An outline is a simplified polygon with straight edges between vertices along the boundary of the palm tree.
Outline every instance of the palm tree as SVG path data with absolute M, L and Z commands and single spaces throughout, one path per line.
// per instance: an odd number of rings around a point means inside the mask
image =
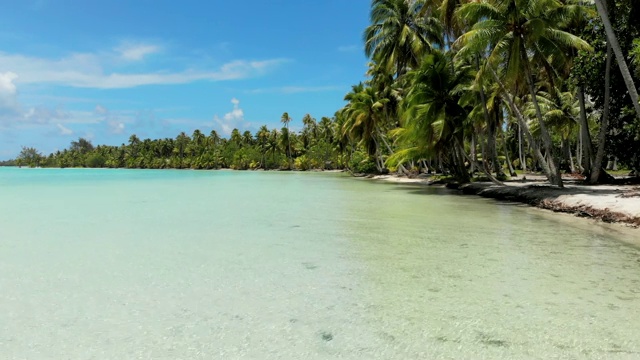
M 602 20 L 604 26 L 608 41 L 614 53 L 623 78 L 630 95 L 634 108 L 636 112 L 636 116 L 640 119 L 640 103 L 637 89 L 634 84 L 632 75 L 628 67 L 623 53 L 612 26 L 611 22 L 610 22 L 606 5 L 602 0 L 594 0 L 599 14 Z
M 455 12 L 459 6 L 470 1 L 468 0 L 425 0 L 419 11 L 419 15 L 425 17 L 434 17 L 438 19 L 443 26 L 443 32 L 447 45 L 451 48 L 451 43 L 464 32 L 464 29 L 466 25 L 462 19 L 458 18 Z
M 137 155 L 138 150 L 138 146 L 141 142 L 139 138 L 134 134 L 132 134 L 129 138 L 129 142 L 130 156 L 132 157 L 136 157 Z
M 364 87 L 364 89 L 356 94 L 347 94 L 345 101 L 348 96 L 351 100 L 344 110 L 345 120 L 342 131 L 347 134 L 353 139 L 360 142 L 366 150 L 369 156 L 375 160 L 378 171 L 383 171 L 384 165 L 380 152 L 379 141 L 380 128 L 383 116 L 382 111 L 387 100 L 385 99 L 378 99 L 376 92 L 372 87 Z
M 379 99 L 388 99 L 388 102 L 386 102 L 383 110 L 385 120 L 388 124 L 394 127 L 398 125 L 397 116 L 398 105 L 403 95 L 403 83 L 402 79 L 394 79 L 393 74 L 389 67 L 375 61 L 369 62 L 369 68 L 366 74 L 372 78 L 366 82 L 368 86 L 371 86 L 376 92 Z
M 216 130 L 212 130 L 208 138 L 209 146 L 210 144 L 211 149 L 214 149 L 217 144 L 219 143 L 220 139 L 220 137 Z
M 242 140 L 243 146 L 251 146 L 253 143 L 253 136 L 250 131 L 246 130 L 248 131 L 244 131 L 242 135 Z
M 418 65 L 423 55 L 431 51 L 434 46 L 442 46 L 442 29 L 438 20 L 432 17 L 419 16 L 419 11 L 424 4 L 426 0 L 373 0 L 370 17 L 372 23 L 364 32 L 365 48 L 365 53 L 369 57 L 384 63 L 391 67 L 395 68 L 395 72 L 398 77 L 406 72 L 407 66 L 412 68 Z
M 310 142 L 317 140 L 317 126 L 316 119 L 311 116 L 310 114 L 305 114 L 307 115 L 303 116 L 302 121 L 304 126 L 308 131 L 310 135 Z
M 579 101 L 574 93 L 570 91 L 564 91 L 560 87 L 551 92 L 545 91 L 539 91 L 537 95 L 537 99 L 546 124 L 550 129 L 555 129 L 554 133 L 560 136 L 561 146 L 571 172 L 575 172 L 574 166 L 569 145 L 570 137 L 579 123 L 580 109 L 580 105 Z M 535 110 L 531 101 L 526 104 L 524 114 L 530 117 L 535 117 Z M 539 130 L 536 126 L 532 126 L 532 130 L 535 134 Z
M 333 126 L 331 119 L 327 117 L 322 117 L 318 125 L 319 129 L 319 133 L 320 133 L 324 141 L 330 144 L 333 143 Z
M 161 155 L 160 156 L 166 159 L 170 157 L 173 149 L 173 139 L 167 138 L 160 140 L 159 149 Z
M 70 150 L 80 152 L 78 153 L 85 154 L 93 150 L 94 148 L 93 144 L 88 140 L 84 138 L 80 137 L 77 141 L 72 141 L 70 146 Z
M 279 135 L 278 130 L 274 129 L 269 133 L 268 140 L 266 147 L 267 151 L 267 152 L 271 154 L 272 162 L 276 163 L 275 162 L 275 156 L 277 155 L 279 147 L 278 148 L 279 140 Z
M 205 149 L 205 144 L 206 138 L 204 134 L 198 129 L 195 129 L 192 135 L 192 147 L 193 147 L 192 151 L 194 156 L 200 156 L 204 153 Z
M 231 133 L 229 138 L 230 142 L 231 142 L 239 146 L 241 145 L 242 141 L 242 137 L 238 129 L 236 128 L 234 128 Z
M 486 48 L 490 50 L 486 65 L 492 71 L 502 64 L 505 68 L 507 84 L 511 84 L 515 91 L 522 74 L 530 94 L 540 129 L 541 137 L 547 157 L 538 159 L 545 169 L 545 173 L 552 184 L 562 187 L 562 181 L 559 170 L 552 155 L 552 140 L 544 121 L 537 99 L 530 57 L 538 59 L 546 59 L 552 56 L 557 59 L 565 58 L 564 50 L 571 48 L 582 50 L 591 50 L 590 45 L 578 37 L 560 29 L 561 22 L 558 17 L 564 13 L 564 5 L 558 0 L 485 0 L 478 2 L 469 3 L 459 7 L 458 16 L 474 24 L 471 30 L 464 34 L 455 42 L 460 49 L 459 56 L 464 58 L 483 54 Z
M 286 129 L 287 129 L 286 134 L 287 147 L 288 151 L 287 150 L 287 155 L 289 158 L 289 167 L 291 167 L 292 156 L 291 151 L 291 147 L 289 135 L 289 124 L 292 120 L 287 112 L 284 112 L 282 116 L 281 117 L 281 123 L 283 123 L 284 124 Z M 284 131 L 283 134 L 284 136 Z
M 345 131 L 346 113 L 348 105 L 347 106 L 339 110 L 334 114 L 334 118 L 333 127 L 332 133 L 335 134 L 335 141 L 338 152 L 340 156 L 339 160 L 344 167 L 348 169 L 349 167 L 348 165 L 351 158 L 352 152 L 351 139 L 347 131 Z
M 279 140 L 279 144 L 282 151 L 286 154 L 288 162 L 288 168 L 290 169 L 292 168 L 291 149 L 291 133 L 290 133 L 288 128 L 286 127 L 282 127 L 280 133 Z
M 176 137 L 175 142 L 174 153 L 175 151 L 179 155 L 180 161 L 180 168 L 182 167 L 185 151 L 189 145 L 191 140 L 188 135 L 184 132 L 182 132 Z
M 640 105 L 638 102 L 638 94 L 630 72 L 627 66 L 625 58 L 609 18 L 609 14 L 606 2 L 599 0 L 595 2 L 598 13 L 603 23 L 607 39 L 607 54 L 605 72 L 605 86 L 604 103 L 601 124 L 597 139 L 598 146 L 595 156 L 591 158 L 593 162 L 590 175 L 589 182 L 593 184 L 597 183 L 601 180 L 602 174 L 602 165 L 605 153 L 606 137 L 608 131 L 611 97 L 611 65 L 613 52 L 615 57 L 622 76 L 632 101 L 636 113 L 636 117 L 640 119 Z M 636 60 L 640 59 L 636 55 Z M 586 172 L 587 176 L 590 173 Z
M 262 125 L 259 129 L 255 137 L 257 141 L 258 148 L 260 149 L 261 156 L 261 160 L 260 167 L 264 169 L 265 167 L 265 157 L 267 152 L 268 146 L 269 137 L 270 133 L 266 125 Z
M 473 107 L 469 115 L 469 121 L 471 128 L 484 129 L 482 133 L 472 132 L 472 140 L 481 135 L 486 135 L 486 147 L 482 142 L 481 147 L 483 154 L 483 170 L 486 165 L 487 160 L 491 163 L 498 179 L 503 180 L 505 176 L 498 158 L 497 141 L 497 134 L 502 127 L 502 116 L 503 112 L 500 89 L 494 84 L 488 84 L 483 83 L 484 77 L 477 74 L 474 82 L 467 96 L 471 99 L 465 99 L 465 102 L 470 102 Z M 472 156 L 474 162 L 476 158 Z
M 435 51 L 426 56 L 419 68 L 407 74 L 411 86 L 403 103 L 404 112 L 403 119 L 403 128 L 399 133 L 401 141 L 408 145 L 402 150 L 397 152 L 390 158 L 390 162 L 397 163 L 404 161 L 431 157 L 441 154 L 448 156 L 455 174 L 463 182 L 468 182 L 470 178 L 465 166 L 465 155 L 463 146 L 464 136 L 464 123 L 467 118 L 467 112 L 460 104 L 462 87 L 470 82 L 472 78 L 469 66 L 451 66 L 452 57 L 439 51 Z

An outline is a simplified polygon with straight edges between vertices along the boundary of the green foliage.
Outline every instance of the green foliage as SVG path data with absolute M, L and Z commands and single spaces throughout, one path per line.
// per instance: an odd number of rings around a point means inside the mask
M 310 159 L 311 163 L 311 168 L 324 169 L 333 169 L 339 166 L 338 156 L 338 152 L 334 148 L 332 144 L 324 140 L 322 140 L 312 146 L 307 152 L 306 156 Z
M 349 163 L 349 169 L 354 173 L 376 173 L 377 169 L 375 162 L 369 155 L 361 151 L 357 151 L 352 154 Z
M 323 117 L 318 121 L 309 114 L 301 117 L 302 131 L 293 131 L 290 126 L 294 120 L 285 111 L 279 120 L 283 128 L 271 129 L 263 126 L 255 133 L 233 129 L 228 138 L 221 138 L 214 130 L 207 135 L 196 129 L 191 135 L 183 132 L 173 139 L 141 139 L 134 135 L 122 146 L 93 146 L 87 139 L 74 140 L 69 148 L 44 157 L 33 148 L 25 148 L 16 162 L 25 166 L 232 169 L 296 169 L 301 170 L 347 168 L 356 173 L 384 172 L 386 166 L 399 171 L 434 171 L 464 180 L 479 169 L 490 179 L 503 176 L 502 164 L 546 171 L 549 178 L 553 178 L 550 162 L 581 164 L 576 149 L 580 148 L 580 108 L 576 95 L 579 86 L 587 97 L 587 133 L 596 134 L 603 109 L 606 39 L 600 19 L 592 6 L 571 0 L 485 0 L 481 1 L 373 0 L 371 4 L 371 22 L 364 32 L 365 53 L 370 57 L 368 80 L 353 86 L 343 99 L 348 103 L 331 118 Z M 607 135 L 606 153 L 629 168 L 640 168 L 640 124 L 635 118 L 623 80 L 616 66 L 612 66 L 610 131 Z M 637 0 L 608 0 L 608 7 L 616 35 L 629 63 L 633 65 L 636 84 L 640 83 L 640 4 Z
M 238 170 L 242 170 L 255 169 L 260 162 L 260 154 L 255 148 L 249 147 L 243 147 L 234 152 L 232 160 L 229 167 Z
M 106 159 L 100 154 L 92 154 L 87 157 L 86 163 L 86 167 L 95 168 L 100 168 L 105 167 L 106 161 Z
M 17 160 L 3 160 L 5 161 L 0 161 L 0 166 L 17 166 L 16 161 Z
M 85 154 L 93 150 L 94 148 L 93 144 L 88 140 L 84 138 L 80 138 L 76 141 L 72 141 L 70 146 L 70 150 L 73 151 L 83 154 Z
M 294 164 L 295 168 L 299 170 L 308 170 L 312 168 L 312 161 L 305 155 L 303 155 L 296 158 Z
M 443 32 L 440 22 L 430 17 L 420 16 L 419 11 L 426 1 L 422 0 L 409 1 L 403 0 L 372 0 L 371 24 L 365 31 L 365 53 L 372 58 L 385 63 L 386 67 L 393 68 L 395 73 L 402 74 L 407 67 L 415 66 L 421 57 L 433 48 L 443 45 Z
M 425 57 L 419 67 L 407 74 L 407 81 L 410 87 L 402 104 L 403 111 L 402 130 L 396 132 L 399 144 L 403 147 L 388 159 L 387 163 L 394 166 L 403 162 L 418 160 L 432 156 L 444 156 L 450 158 L 451 169 L 460 177 L 461 181 L 468 181 L 468 175 L 464 163 L 460 158 L 459 152 L 451 151 L 452 146 L 458 146 L 464 142 L 464 128 L 468 113 L 466 109 L 461 105 L 461 87 L 470 83 L 472 77 L 468 66 L 460 63 L 454 64 L 450 54 L 436 51 Z
M 16 164 L 19 166 L 37 167 L 40 166 L 43 161 L 43 157 L 38 151 L 38 150 L 32 147 L 22 147 L 22 149 L 16 160 Z
M 632 60 L 635 67 L 636 72 L 636 76 L 640 77 L 640 38 L 636 38 L 633 42 L 633 49 L 629 52 L 632 56 Z
M 457 138 L 462 141 L 462 126 L 467 115 L 466 110 L 460 105 L 461 95 L 459 88 L 471 81 L 470 73 L 468 67 L 453 64 L 453 60 L 445 54 L 440 52 L 436 52 L 425 57 L 420 67 L 408 74 L 408 80 L 412 85 L 406 96 L 403 106 L 405 110 L 403 125 L 406 130 L 400 135 L 401 139 L 423 148 L 424 153 L 436 153 L 453 142 Z
M 335 115 L 340 139 L 337 143 L 343 155 L 336 158 L 356 172 L 380 171 L 383 162 L 393 169 L 414 171 L 435 170 L 467 180 L 469 171 L 481 169 L 488 178 L 504 179 L 502 164 L 517 164 L 526 159 L 527 169 L 543 169 L 553 184 L 562 185 L 558 170 L 560 165 L 580 164 L 579 142 L 581 110 L 576 95 L 576 85 L 582 86 L 595 101 L 595 106 L 586 105 L 587 131 L 596 132 L 593 119 L 597 117 L 602 90 L 604 33 L 594 6 L 581 6 L 587 2 L 551 0 L 486 0 L 480 1 L 372 0 L 371 22 L 364 32 L 365 52 L 371 60 L 367 81 L 354 86 L 345 97 L 348 104 Z M 610 11 L 624 44 L 633 36 L 634 46 L 625 48 L 640 66 L 640 38 L 634 20 L 640 13 L 638 2 L 633 0 L 609 1 Z M 619 119 L 610 137 L 633 151 L 619 157 L 640 159 L 639 131 L 628 106 L 617 106 L 621 109 L 612 115 Z M 611 95 L 614 103 L 625 97 L 623 84 L 619 82 Z M 312 149 L 304 138 L 304 147 L 309 157 Z
M 140 139 L 135 135 L 131 135 L 127 144 L 119 146 L 93 146 L 90 141 L 81 138 L 71 143 L 69 148 L 43 157 L 34 148 L 24 148 L 22 155 L 19 159 L 20 163 L 28 166 L 113 168 L 156 169 L 174 168 L 179 169 L 211 169 L 228 168 L 242 170 L 271 169 L 296 169 L 303 170 L 333 168 L 340 168 L 339 158 L 344 155 L 344 147 L 339 146 L 334 119 L 323 118 L 319 125 L 309 114 L 303 120 L 304 128 L 300 133 L 290 132 L 288 128 L 290 117 L 285 113 L 282 119 L 286 126 L 279 131 L 262 126 L 254 135 L 248 131 L 241 132 L 237 129 L 233 130 L 229 139 L 220 138 L 216 131 L 212 131 L 208 136 L 196 129 L 191 136 L 182 131 L 175 139 Z
M 606 140 L 605 155 L 610 158 L 616 157 L 621 165 L 633 168 L 640 169 L 640 124 L 636 118 L 624 80 L 614 59 L 612 63 L 611 73 L 609 129 Z M 599 17 L 595 16 L 590 19 L 579 27 L 579 35 L 593 45 L 594 53 L 579 52 L 571 71 L 571 78 L 574 83 L 583 86 L 585 93 L 593 103 L 593 110 L 599 122 L 604 108 L 605 93 L 604 89 L 606 68 L 607 41 L 603 26 Z M 640 3 L 636 0 L 617 0 L 608 2 L 609 15 L 617 38 L 623 53 L 629 55 L 627 61 L 634 65 L 633 75 L 635 84 L 640 84 L 640 29 L 640 24 L 637 20 L 640 16 Z

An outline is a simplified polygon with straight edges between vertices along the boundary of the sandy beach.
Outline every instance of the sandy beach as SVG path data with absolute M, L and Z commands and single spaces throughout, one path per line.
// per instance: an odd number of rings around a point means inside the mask
M 504 187 L 488 182 L 475 182 L 461 186 L 459 190 L 464 194 L 474 195 L 506 201 L 518 202 L 557 212 L 569 213 L 582 217 L 595 219 L 609 223 L 618 223 L 637 228 L 640 228 L 640 186 L 634 185 L 583 185 L 568 178 L 564 188 L 551 187 L 540 175 L 527 175 L 527 181 L 513 180 L 504 182 Z M 411 178 L 394 175 L 381 175 L 370 177 L 370 179 L 398 183 L 424 185 L 436 185 L 428 178 Z

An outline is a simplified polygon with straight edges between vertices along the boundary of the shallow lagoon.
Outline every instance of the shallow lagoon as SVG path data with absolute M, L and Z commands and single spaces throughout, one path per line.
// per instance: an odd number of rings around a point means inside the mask
M 387 359 L 640 358 L 640 251 L 631 234 L 578 219 L 472 197 L 457 196 L 448 191 L 354 179 L 340 174 L 211 171 L 169 171 L 0 168 L 0 359 L 205 359 L 218 358 L 277 359 Z

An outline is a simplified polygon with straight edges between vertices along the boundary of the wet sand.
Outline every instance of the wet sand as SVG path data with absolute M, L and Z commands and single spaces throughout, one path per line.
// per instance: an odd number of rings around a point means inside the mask
M 565 183 L 565 188 L 559 188 L 551 186 L 539 176 L 533 175 L 527 175 L 528 181 L 517 180 L 507 181 L 501 186 L 488 182 L 477 182 L 461 186 L 460 190 L 463 194 L 474 195 L 501 200 L 518 202 L 557 212 L 571 213 L 577 216 L 595 219 L 610 223 L 618 223 L 640 228 L 640 187 L 636 185 L 583 185 L 569 181 Z M 372 176 L 371 179 L 397 183 L 427 185 L 434 184 L 427 178 L 410 178 L 393 175 Z

